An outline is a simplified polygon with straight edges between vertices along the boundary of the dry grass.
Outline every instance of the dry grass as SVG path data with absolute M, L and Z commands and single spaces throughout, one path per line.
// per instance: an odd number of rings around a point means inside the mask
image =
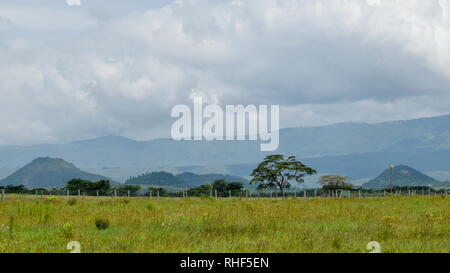
M 448 197 L 406 197 L 334 199 L 304 199 L 300 198 L 276 199 L 225 199 L 217 200 L 208 198 L 170 199 L 128 198 L 80 198 L 75 202 L 69 199 L 52 197 L 44 200 L 39 200 L 32 196 L 7 196 L 7 200 L 0 204 L 0 252 L 68 252 L 65 247 L 69 241 L 79 241 L 83 252 L 270 252 L 367 252 L 366 246 L 369 241 L 379 241 L 383 252 L 450 252 L 450 203 Z M 98 218 L 108 222 L 109 226 L 103 230 L 98 228 Z

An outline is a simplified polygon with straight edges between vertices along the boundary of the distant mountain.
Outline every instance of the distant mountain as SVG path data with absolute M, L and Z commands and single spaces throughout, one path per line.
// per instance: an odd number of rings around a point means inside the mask
M 450 165 L 445 163 L 450 160 L 450 115 L 404 121 L 385 122 L 376 124 L 356 123 L 344 123 L 326 126 L 280 129 L 280 148 L 274 152 L 294 156 L 305 161 L 321 173 L 342 173 L 357 179 L 376 176 L 378 170 L 387 166 L 392 162 L 403 162 L 409 165 L 424 166 L 424 171 L 450 171 Z M 160 139 L 148 141 L 137 141 L 117 136 L 108 136 L 95 139 L 79 141 L 61 145 L 10 146 L 0 147 L 0 168 L 13 169 L 22 166 L 34 158 L 45 156 L 63 158 L 84 169 L 122 168 L 129 169 L 167 170 L 175 167 L 192 166 L 206 167 L 211 166 L 236 166 L 249 165 L 253 167 L 269 153 L 260 152 L 260 143 L 253 141 L 176 141 L 169 139 Z M 249 175 L 250 168 L 246 168 L 245 176 Z M 235 175 L 236 171 L 226 172 Z M 192 172 L 195 170 L 183 169 Z
M 85 172 L 79 169 L 72 164 L 61 159 L 44 157 L 42 158 L 38 158 L 18 170 L 11 175 L 0 181 L 0 185 L 23 185 L 28 188 L 51 187 L 58 187 L 65 186 L 67 182 L 73 179 L 78 178 L 92 181 L 109 180 L 108 178 L 98 175 Z
M 241 182 L 247 185 L 248 181 L 240 177 L 234 176 L 225 175 L 217 174 L 197 174 L 186 172 L 180 174 L 174 175 L 172 173 L 164 172 L 151 172 L 135 177 L 133 177 L 126 181 L 126 184 L 149 185 L 167 186 L 180 187 L 196 187 L 207 184 L 219 179 L 223 179 L 228 182 Z
M 441 186 L 445 184 L 438 181 L 408 166 L 404 165 L 397 165 L 392 170 L 392 186 L 406 187 L 407 186 Z M 375 178 L 364 184 L 363 185 L 364 188 L 385 188 L 389 187 L 389 180 L 391 176 L 391 170 L 392 169 L 388 168 Z

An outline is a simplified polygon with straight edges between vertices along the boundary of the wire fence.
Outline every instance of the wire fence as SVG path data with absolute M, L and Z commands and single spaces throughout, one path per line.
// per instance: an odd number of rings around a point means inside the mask
M 215 190 L 203 191 L 188 189 L 183 189 L 179 191 L 167 191 L 163 189 L 158 189 L 140 190 L 136 191 L 115 189 L 111 190 L 56 190 L 54 189 L 50 190 L 42 189 L 17 191 L 17 190 L 0 189 L 1 201 L 4 201 L 7 195 L 18 194 L 33 196 L 40 198 L 51 196 L 72 197 L 84 197 L 88 196 L 93 197 L 140 197 L 161 198 L 165 197 L 178 198 L 196 197 L 211 198 L 289 198 L 354 198 L 377 197 L 400 196 L 435 196 L 439 195 L 448 196 L 449 189 L 415 188 L 409 189 L 399 189 L 367 190 L 363 189 L 343 190 L 311 189 L 281 191 L 271 190 L 256 190 L 252 189 L 223 191 Z

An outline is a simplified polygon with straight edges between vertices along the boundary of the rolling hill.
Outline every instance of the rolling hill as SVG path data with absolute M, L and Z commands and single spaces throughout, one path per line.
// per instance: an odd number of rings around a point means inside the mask
M 44 157 L 42 158 L 38 158 L 18 170 L 11 175 L 0 181 L 0 185 L 23 185 L 29 188 L 52 187 L 60 187 L 65 186 L 66 182 L 72 179 L 78 178 L 92 181 L 107 180 L 111 179 L 99 175 L 88 173 L 80 170 L 72 164 L 61 159 Z

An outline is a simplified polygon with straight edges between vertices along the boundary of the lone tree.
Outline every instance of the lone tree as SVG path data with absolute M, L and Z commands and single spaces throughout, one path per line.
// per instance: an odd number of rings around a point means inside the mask
M 323 189 L 340 190 L 338 189 L 348 190 L 353 188 L 353 184 L 347 183 L 348 178 L 347 176 L 333 175 L 324 175 L 322 176 L 321 176 L 317 183 L 323 186 Z
M 251 184 L 258 184 L 258 189 L 262 189 L 278 187 L 283 195 L 285 188 L 291 188 L 291 182 L 304 183 L 304 176 L 316 174 L 315 170 L 296 160 L 295 156 L 289 156 L 286 160 L 283 155 L 275 154 L 277 155 L 269 155 L 252 171 L 251 176 L 253 177 L 250 181 Z

